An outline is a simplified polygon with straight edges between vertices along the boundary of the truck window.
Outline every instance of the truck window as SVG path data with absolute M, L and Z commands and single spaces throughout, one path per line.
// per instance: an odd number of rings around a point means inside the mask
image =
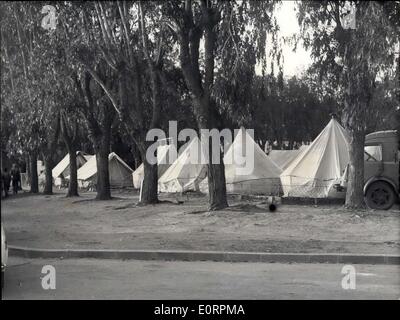
M 364 149 L 364 161 L 370 161 L 374 162 L 378 161 L 382 161 L 382 149 L 381 145 L 374 145 L 370 146 L 365 146 Z

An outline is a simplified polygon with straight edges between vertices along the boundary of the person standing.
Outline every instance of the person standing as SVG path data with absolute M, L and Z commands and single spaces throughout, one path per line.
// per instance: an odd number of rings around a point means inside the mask
M 4 168 L 3 173 L 3 185 L 4 189 L 5 197 L 8 197 L 8 193 L 10 185 L 11 178 L 10 173 L 9 173 L 7 168 Z
M 12 170 L 11 171 L 11 175 L 13 190 L 13 194 L 17 194 L 20 185 L 21 179 L 21 175 L 19 169 L 17 165 L 13 164 Z

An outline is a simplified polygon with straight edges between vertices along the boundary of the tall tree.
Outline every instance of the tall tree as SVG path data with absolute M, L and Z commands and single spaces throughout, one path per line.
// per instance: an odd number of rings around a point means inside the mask
M 10 138 L 11 142 L 9 146 L 11 151 L 21 154 L 25 152 L 29 154 L 30 164 L 30 178 L 31 192 L 35 193 L 39 191 L 37 168 L 37 160 L 41 144 L 42 123 L 43 117 L 41 101 L 43 96 L 41 89 L 40 72 L 36 72 L 35 65 L 36 60 L 41 53 L 38 49 L 43 43 L 45 32 L 37 22 L 41 19 L 40 9 L 41 5 L 34 2 L 19 3 L 15 2 L 1 3 L 1 40 L 2 60 L 6 65 L 6 72 L 1 74 L 7 79 L 5 91 L 1 93 L 7 96 L 4 100 L 12 114 L 12 122 L 13 132 Z
M 272 29 L 271 13 L 276 2 L 268 1 L 257 2 L 253 1 L 234 2 L 201 0 L 197 1 L 188 0 L 183 2 L 166 2 L 164 9 L 164 14 L 166 18 L 166 24 L 174 31 L 179 48 L 179 61 L 186 84 L 191 94 L 194 112 L 199 129 L 222 129 L 224 125 L 221 104 L 221 92 L 216 91 L 215 83 L 218 77 L 227 77 L 234 81 L 241 76 L 242 66 L 247 64 L 254 69 L 257 60 L 265 58 L 265 51 L 266 32 Z M 210 147 L 208 166 L 208 177 L 210 210 L 219 210 L 228 206 L 226 195 L 225 175 L 222 154 L 213 155 L 211 151 L 211 142 Z M 212 158 L 219 157 L 219 163 L 213 163 Z
M 49 195 L 53 193 L 53 183 L 52 170 L 54 166 L 54 155 L 58 144 L 60 129 L 60 106 L 63 102 L 63 97 L 60 93 L 58 83 L 58 77 L 56 73 L 58 61 L 53 39 L 55 38 L 52 33 L 43 31 L 39 39 L 35 41 L 32 50 L 30 72 L 31 76 L 28 84 L 33 96 L 32 107 L 35 108 L 38 115 L 39 126 L 38 131 L 39 145 L 41 156 L 43 160 L 45 168 L 44 187 L 43 193 Z
M 164 70 L 167 63 L 165 57 L 171 42 L 167 30 L 160 25 L 160 5 L 156 2 L 145 2 L 147 3 L 122 1 L 112 2 L 102 2 L 96 1 L 82 8 L 83 18 L 80 22 L 85 38 L 91 40 L 83 45 L 86 51 L 86 56 L 79 55 L 78 58 L 81 64 L 104 91 L 119 118 L 139 151 L 144 164 L 144 176 L 141 203 L 146 204 L 158 202 L 157 189 L 157 164 L 150 164 L 145 153 L 152 142 L 146 140 L 147 133 L 150 129 L 159 127 L 160 123 L 163 97 L 165 96 L 165 88 L 169 87 L 164 74 Z M 115 81 L 111 83 L 107 83 L 95 67 L 95 63 L 106 64 Z M 136 14 L 136 18 L 132 17 L 132 13 Z
M 367 115 L 370 109 L 374 107 L 371 103 L 377 77 L 394 69 L 395 46 L 398 42 L 399 28 L 392 23 L 391 15 L 400 9 L 398 2 L 387 2 L 381 3 L 365 1 L 326 1 L 322 2 L 308 1 L 299 3 L 299 21 L 302 27 L 302 37 L 306 46 L 311 48 L 315 65 L 323 75 L 333 75 L 334 85 L 339 88 L 344 102 L 344 107 L 342 111 L 342 121 L 349 134 L 350 157 L 346 206 L 350 208 L 359 208 L 364 206 L 363 196 L 364 176 L 364 143 L 367 121 Z M 346 19 L 350 19 L 349 24 L 343 23 Z
M 70 176 L 69 180 L 68 185 L 67 197 L 79 196 L 78 190 L 77 169 L 77 154 L 78 148 L 77 148 L 79 137 L 79 121 L 76 114 L 62 110 L 60 119 L 61 131 L 62 137 L 68 151 L 69 159 L 69 168 Z
M 83 72 L 82 74 L 74 76 L 74 80 L 81 102 L 77 106 L 81 108 L 80 110 L 86 121 L 89 132 L 89 137 L 93 144 L 96 156 L 97 172 L 96 193 L 97 191 L 96 199 L 101 200 L 109 200 L 111 197 L 108 160 L 110 151 L 110 146 L 112 127 L 116 118 L 116 114 L 114 108 L 101 91 L 100 87 L 92 79 L 88 72 Z M 103 81 L 111 85 L 114 80 L 105 70 Z
M 77 152 L 81 142 L 85 140 L 82 128 L 86 128 L 80 110 L 84 110 L 85 106 L 83 105 L 82 98 L 79 96 L 75 81 L 70 81 L 75 78 L 70 76 L 74 71 L 68 63 L 68 59 L 65 51 L 63 37 L 55 36 L 54 41 L 52 45 L 56 52 L 52 58 L 57 61 L 55 67 L 56 74 L 53 85 L 57 93 L 56 99 L 59 105 L 59 113 L 60 133 L 63 141 L 68 152 L 69 160 L 69 173 L 67 197 L 79 196 L 78 190 L 77 169 Z
M 101 87 L 84 66 L 89 65 L 102 83 L 115 90 L 117 80 L 109 66 L 98 59 L 98 55 L 92 56 L 91 48 L 95 46 L 95 40 L 98 35 L 98 31 L 93 24 L 94 18 L 93 14 L 94 10 L 93 2 L 87 3 L 81 3 L 66 2 L 56 4 L 58 15 L 58 23 L 55 33 L 58 38 L 58 43 L 64 44 L 59 49 L 59 53 L 67 67 L 61 70 L 65 77 L 72 80 L 73 87 L 72 91 L 76 93 L 76 99 L 71 99 L 65 111 L 76 109 L 85 121 L 96 157 L 97 168 L 96 199 L 103 200 L 111 199 L 111 194 L 109 176 L 108 158 L 110 151 L 110 145 L 112 129 L 116 119 L 116 111 Z M 76 146 L 74 142 L 74 119 L 75 115 L 71 114 L 71 121 L 66 121 L 68 117 L 65 112 L 61 118 L 63 137 L 69 151 L 70 156 L 73 160 Z M 75 184 L 73 181 L 71 195 L 76 195 Z

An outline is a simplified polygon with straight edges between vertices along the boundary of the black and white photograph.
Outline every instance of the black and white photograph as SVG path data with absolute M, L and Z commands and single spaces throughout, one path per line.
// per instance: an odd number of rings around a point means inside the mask
M 161 1 L 0 1 L 1 96 L 1 300 L 128 300 L 138 305 L 147 301 L 144 319 L 259 319 L 246 301 L 295 300 L 400 300 L 400 1 L 165 0 Z

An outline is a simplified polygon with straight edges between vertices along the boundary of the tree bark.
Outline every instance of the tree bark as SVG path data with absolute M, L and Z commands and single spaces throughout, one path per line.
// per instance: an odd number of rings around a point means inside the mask
M 158 165 L 157 163 L 153 165 L 149 163 L 146 158 L 146 151 L 149 144 L 145 141 L 144 142 L 145 148 L 141 150 L 141 155 L 143 160 L 144 168 L 144 175 L 141 194 L 141 204 L 147 205 L 148 204 L 154 204 L 159 202 L 158 195 Z M 158 72 L 160 72 L 150 61 L 150 70 L 152 93 L 152 116 L 149 129 L 156 128 L 159 124 L 161 104 L 160 89 L 160 84 Z M 143 132 L 143 140 L 145 140 L 145 134 Z
M 35 153 L 31 153 L 30 156 L 30 192 L 33 193 L 38 193 L 39 191 L 38 175 L 37 170 L 37 154 Z
M 103 147 L 101 151 L 96 152 L 97 174 L 97 183 L 96 188 L 97 192 L 96 199 L 99 200 L 107 200 L 111 199 L 110 184 L 109 178 L 108 155 L 108 150 L 104 150 Z
M 76 152 L 75 148 L 71 145 L 68 150 L 69 154 L 70 172 L 70 176 L 67 194 L 67 197 L 75 197 L 79 196 L 78 190 L 77 173 L 78 168 L 77 167 L 77 159 Z
M 61 131 L 63 139 L 68 151 L 69 155 L 70 177 L 68 186 L 67 197 L 72 197 L 79 196 L 78 190 L 77 173 L 78 168 L 77 167 L 77 158 L 76 154 L 77 150 L 76 145 L 78 133 L 77 134 L 78 129 L 77 120 L 75 119 L 74 125 L 71 126 L 68 121 L 64 112 L 61 117 Z
M 373 88 L 374 77 L 370 73 L 368 66 L 368 62 L 355 60 L 356 54 L 351 46 L 348 46 L 346 54 L 346 64 L 348 68 L 346 75 L 346 79 L 347 87 L 345 91 L 344 108 L 342 117 L 344 125 L 350 137 L 349 146 L 349 167 L 345 206 L 346 208 L 355 210 L 365 208 L 363 188 L 364 184 L 364 150 L 367 110 L 370 105 Z
M 43 192 L 44 195 L 51 195 L 53 194 L 52 187 L 53 186 L 52 173 L 53 164 L 52 157 L 50 156 L 46 156 L 44 157 L 45 171 L 45 184 Z
M 227 199 L 226 194 L 226 187 L 224 163 L 222 162 L 219 164 L 208 164 L 208 175 L 209 197 L 209 210 L 212 211 L 219 210 L 228 207 Z
M 214 159 L 212 145 L 213 145 L 211 136 L 209 139 L 208 143 L 209 147 L 207 169 L 209 192 L 209 210 L 212 211 L 220 210 L 228 207 L 226 191 L 226 186 L 225 171 L 223 159 L 223 154 L 219 152 L 219 163 L 213 163 Z M 196 112 L 196 118 L 200 129 L 206 129 L 210 130 L 215 129 L 220 130 L 222 125 L 220 117 L 215 105 L 213 103 L 209 97 L 205 99 L 195 99 Z M 205 136 L 200 138 L 205 139 Z
M 141 198 L 140 203 L 145 205 L 150 204 L 154 204 L 159 202 L 158 197 L 158 164 L 152 164 L 148 163 L 145 154 L 144 150 L 144 155 L 142 154 L 143 161 L 144 167 L 144 175 L 141 193 Z
M 226 187 L 225 170 L 222 153 L 219 154 L 219 163 L 213 163 L 213 157 L 212 140 L 213 139 L 209 138 L 209 149 L 208 156 L 207 173 L 208 179 L 209 201 L 209 210 L 211 211 L 220 210 L 228 207 L 226 192 Z M 201 127 L 211 128 L 215 127 L 209 123 L 205 126 L 201 124 Z
M 350 134 L 349 151 L 349 161 L 347 189 L 345 204 L 346 208 L 351 209 L 359 209 L 365 207 L 364 200 L 363 185 L 364 187 L 364 147 L 365 135 L 364 131 L 359 132 L 354 132 Z
M 47 141 L 47 145 L 43 146 L 42 152 L 45 168 L 45 184 L 43 194 L 48 195 L 53 194 L 52 185 L 53 187 L 52 171 L 53 165 L 53 155 L 56 149 L 57 142 L 59 137 L 60 129 L 60 115 L 58 112 L 56 116 L 53 120 L 55 122 L 48 128 L 49 132 L 48 131 L 46 139 Z
M 26 181 L 28 185 L 31 185 L 31 169 L 30 156 L 28 153 L 25 158 L 26 164 L 26 174 L 27 178 L 26 176 L 27 181 Z

